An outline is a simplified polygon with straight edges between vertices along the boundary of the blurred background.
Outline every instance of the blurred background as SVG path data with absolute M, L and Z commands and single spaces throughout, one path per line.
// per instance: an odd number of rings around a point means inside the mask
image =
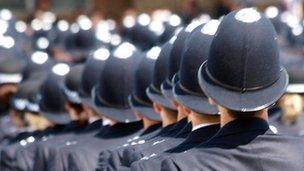
M 76 63 L 85 61 L 89 54 L 100 47 L 106 47 L 111 50 L 124 41 L 129 41 L 142 51 L 146 51 L 154 46 L 159 46 L 170 39 L 176 30 L 181 27 L 185 27 L 192 22 L 197 21 L 201 23 L 205 23 L 211 19 L 219 19 L 226 14 L 234 10 L 246 7 L 255 7 L 266 14 L 272 21 L 279 35 L 279 41 L 281 49 L 285 51 L 292 51 L 292 55 L 303 55 L 304 36 L 303 31 L 303 0 L 0 0 L 0 35 L 5 36 L 0 43 L 5 48 L 13 48 L 20 53 L 29 56 L 35 51 L 39 50 L 45 52 L 57 61 Z
M 57 14 L 59 18 L 64 18 L 70 20 L 74 19 L 77 15 L 82 14 L 99 15 L 106 18 L 112 18 L 116 20 L 120 20 L 125 12 L 132 10 L 136 12 L 151 12 L 157 9 L 167 9 L 178 13 L 182 13 L 187 17 L 187 15 L 194 16 L 202 12 L 207 13 L 214 17 L 217 17 L 239 7 L 243 3 L 251 4 L 261 9 L 265 9 L 267 6 L 274 5 L 295 10 L 302 14 L 303 4 L 303 0 L 152 0 L 82 0 L 0 0 L 0 7 L 12 10 L 17 17 L 21 19 L 29 19 L 34 16 L 37 11 L 51 11 Z

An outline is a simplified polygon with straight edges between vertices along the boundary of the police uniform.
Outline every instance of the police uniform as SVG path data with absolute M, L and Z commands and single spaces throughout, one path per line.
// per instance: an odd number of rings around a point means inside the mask
M 141 58 L 141 54 L 133 45 L 128 42 L 124 42 L 114 50 L 110 57 L 106 62 L 97 84 L 92 91 L 92 97 L 94 104 L 94 109 L 99 113 L 111 119 L 116 122 L 114 125 L 110 126 L 100 134 L 97 134 L 95 140 L 87 143 L 70 152 L 68 158 L 68 165 L 70 170 L 94 170 L 97 166 L 98 154 L 105 149 L 112 149 L 125 142 L 131 138 L 140 135 L 142 132 L 142 122 L 138 121 L 128 103 L 128 97 L 131 92 L 133 85 L 135 69 L 137 68 Z M 113 72 L 113 68 L 116 68 L 115 72 Z M 119 78 L 126 78 L 124 79 L 117 79 Z
M 260 119 L 239 119 L 225 125 L 210 141 L 186 152 L 169 158 L 162 162 L 162 166 L 161 170 L 189 170 L 187 169 L 196 170 L 245 170 L 298 170 L 304 167 L 298 161 L 298 159 L 303 158 L 303 150 L 297 147 L 304 142 L 302 139 L 297 137 L 291 137 L 277 136 L 270 130 L 267 122 Z
M 53 67 L 52 72 L 49 72 L 47 77 L 42 84 L 39 90 L 38 99 L 37 99 L 42 116 L 43 116 L 52 122 L 56 125 L 63 125 L 61 126 L 56 126 L 54 130 L 51 129 L 50 134 L 45 136 L 44 140 L 37 144 L 33 145 L 28 151 L 26 150 L 20 151 L 23 158 L 18 158 L 16 159 L 18 163 L 21 163 L 21 166 L 28 166 L 32 170 L 34 161 L 34 155 L 38 146 L 44 142 L 53 138 L 62 133 L 62 134 L 73 131 L 73 130 L 77 124 L 73 123 L 69 125 L 68 124 L 71 120 L 68 115 L 64 109 L 63 104 L 63 94 L 61 94 L 61 89 L 60 84 L 62 83 L 64 75 L 66 74 L 69 69 L 68 65 L 60 63 Z M 58 70 L 58 65 L 62 69 Z M 32 153 L 34 150 L 34 154 Z
M 267 120 L 252 116 L 249 113 L 262 110 L 267 108 L 277 101 L 285 92 L 288 82 L 288 76 L 286 70 L 280 66 L 278 48 L 276 42 L 276 34 L 271 22 L 253 8 L 245 8 L 231 13 L 224 17 L 215 36 L 211 46 L 209 56 L 207 62 L 202 65 L 198 73 L 199 81 L 200 86 L 207 96 L 211 98 L 218 104 L 230 110 L 239 112 L 234 120 L 229 122 L 222 126 L 218 133 L 208 141 L 184 153 L 177 154 L 163 161 L 161 170 L 261 170 L 302 170 L 304 165 L 297 160 L 303 157 L 303 152 L 299 145 L 303 143 L 303 139 L 298 137 L 292 137 L 281 135 L 277 135 L 269 129 L 269 125 Z M 227 60 L 231 65 L 227 68 Z M 236 65 L 236 61 L 244 61 Z M 221 48 L 227 46 L 227 50 Z M 242 77 L 236 75 L 238 72 Z M 242 114 L 244 117 L 237 117 Z M 239 33 L 237 36 L 233 33 Z
M 94 139 L 95 134 L 101 134 L 108 126 L 105 120 L 99 119 L 88 125 L 85 129 L 59 145 L 55 145 L 50 152 L 53 157 L 49 158 L 47 162 L 47 169 L 52 170 L 63 170 L 68 168 L 67 162 L 69 152 L 78 146 L 82 146 L 82 145 L 87 143 L 87 139 Z M 91 98 L 91 91 L 93 87 L 97 82 L 99 78 L 100 73 L 103 68 L 105 62 L 109 56 L 105 56 L 98 52 L 103 52 L 105 53 L 110 51 L 106 48 L 103 47 L 96 50 L 85 63 L 83 71 L 81 74 L 75 74 L 81 77 L 80 82 L 80 86 L 78 90 L 74 90 L 75 92 L 74 94 L 78 93 L 82 104 L 87 106 L 93 108 L 93 102 Z
M 130 169 L 133 170 L 139 171 L 140 170 L 160 170 L 161 168 L 161 162 L 165 159 L 177 153 L 182 153 L 191 149 L 208 140 L 213 136 L 216 134 L 220 127 L 220 125 L 218 124 L 214 124 L 212 125 L 207 125 L 191 131 L 187 137 L 183 142 L 172 148 L 160 154 L 156 155 L 152 155 L 148 157 L 144 158 L 132 163 Z
M 53 157 L 52 153 L 52 149 L 56 148 L 67 141 L 68 140 L 73 138 L 75 134 L 82 132 L 86 127 L 87 125 L 87 121 L 80 121 L 76 120 L 70 122 L 63 131 L 61 135 L 59 135 L 48 141 L 40 144 L 37 148 L 35 155 L 34 169 L 39 169 L 48 168 L 48 164 L 49 164 L 48 160 Z M 80 82 L 81 74 L 83 70 L 83 65 L 76 65 L 72 67 L 71 67 L 70 71 L 66 76 L 64 80 L 64 84 L 59 86 L 61 86 L 61 91 L 63 91 L 63 94 L 66 100 L 73 104 L 80 104 L 81 102 L 80 98 L 77 92 L 77 91 L 80 87 Z
M 141 137 L 135 142 L 131 146 L 127 143 L 127 147 L 122 147 L 117 150 L 113 151 L 104 151 L 99 155 L 99 159 L 98 168 L 100 170 L 112 168 L 117 169 L 121 164 L 126 162 L 127 158 L 124 156 L 125 150 L 130 150 L 131 154 L 138 149 L 145 149 L 149 147 L 154 143 L 158 143 L 164 139 L 168 137 L 173 136 L 186 125 L 187 121 L 183 120 L 177 125 L 173 124 L 165 127 L 159 132 L 155 135 L 148 137 Z M 152 83 L 148 88 L 150 91 L 150 96 L 153 95 L 152 101 L 156 101 L 166 107 L 172 109 L 173 107 L 167 99 L 161 94 L 160 90 L 160 86 L 166 77 L 168 68 L 167 67 L 169 57 L 172 46 L 172 43 L 167 43 L 163 45 L 158 57 L 155 63 L 153 74 Z M 141 113 L 147 117 L 155 120 L 156 118 L 151 110 L 152 109 L 146 109 L 137 106 L 136 109 Z M 155 91 L 155 87 L 159 88 Z M 132 100 L 136 102 L 134 98 L 130 100 Z M 143 98 L 143 95 L 139 96 Z M 147 99 L 146 97 L 142 99 Z M 144 90 L 140 90 L 143 92 Z M 132 107 L 132 102 L 131 105 Z M 148 94 L 149 97 L 149 93 Z
M 178 81 L 174 84 L 172 92 L 174 99 L 181 104 L 196 112 L 200 115 L 213 115 L 218 116 L 218 111 L 215 106 L 209 104 L 206 96 L 201 90 L 198 84 L 197 72 L 201 64 L 206 61 L 209 51 L 212 40 L 219 24 L 219 21 L 215 20 L 212 20 L 204 25 L 197 26 L 195 22 L 187 26 L 186 31 L 190 27 L 193 29 L 186 41 L 185 48 L 181 61 L 181 64 L 179 72 L 179 77 Z M 155 170 L 160 170 L 161 165 L 161 161 L 167 157 L 175 153 L 181 153 L 194 147 L 208 140 L 219 130 L 219 124 L 215 123 L 203 123 L 197 125 L 193 127 L 190 133 L 184 141 L 178 145 L 172 146 L 173 148 L 169 149 L 162 153 L 153 153 L 152 155 L 143 157 L 142 159 L 137 162 L 133 162 L 131 169 L 140 170 L 148 170 L 152 168 Z M 208 33 L 204 30 L 208 27 Z M 200 138 L 196 138 L 200 136 Z
M 129 167 L 133 161 L 141 158 L 136 155 L 136 153 L 150 148 L 154 145 L 158 144 L 163 143 L 169 139 L 171 139 L 171 141 L 174 141 L 173 137 L 181 131 L 187 124 L 187 119 L 183 119 L 175 124 L 172 124 L 165 127 L 161 129 L 161 131 L 156 135 L 150 138 L 144 139 L 145 138 L 140 139 L 134 143 L 129 146 L 113 151 L 103 151 L 99 156 L 98 170 L 117 170 L 122 167 Z M 133 157 L 133 155 L 135 155 L 135 160 Z
M 0 85 L 11 84 L 17 84 L 21 82 L 22 78 L 22 71 L 25 66 L 25 61 L 17 56 L 13 48 L 14 47 L 8 48 L 0 47 Z M 13 138 L 17 135 L 22 131 L 13 124 L 10 117 L 6 114 L 8 114 L 8 107 L 10 106 L 6 106 L 3 101 L 0 106 L 1 112 L 0 123 L 1 130 L 0 134 L 2 134 L 0 137 L 1 137 L 0 142 L 4 140 L 9 138 Z
M 20 144 L 28 143 L 32 143 L 37 139 L 38 139 L 43 135 L 44 131 L 34 130 L 29 127 L 25 127 L 27 128 L 23 128 L 23 131 L 13 138 L 9 139 L 9 141 L 7 141 L 7 145 L 2 148 L 1 151 L 1 166 L 0 166 L 2 169 L 13 168 L 12 166 L 12 162 L 14 162 L 16 150 L 17 151 L 23 146 Z M 19 84 L 17 93 L 12 97 L 11 101 L 11 105 L 12 109 L 18 111 L 22 118 L 22 116 L 26 110 L 27 104 L 28 104 L 28 100 L 27 100 L 30 96 L 32 94 L 36 92 L 40 85 L 40 81 L 32 80 L 28 80 L 30 81 L 21 82 L 23 83 Z

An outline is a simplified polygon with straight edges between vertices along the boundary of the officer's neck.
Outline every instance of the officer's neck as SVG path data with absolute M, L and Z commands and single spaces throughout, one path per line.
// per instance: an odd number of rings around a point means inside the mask
M 143 125 L 145 130 L 151 127 L 152 126 L 160 123 L 160 121 L 156 121 L 149 119 L 145 117 L 143 117 L 142 121 L 143 119 Z
M 232 113 L 234 112 L 223 107 L 219 107 L 221 121 L 220 122 L 222 127 L 228 123 L 233 121 L 239 118 L 244 117 L 250 117 L 264 119 L 262 120 L 268 121 L 268 114 L 267 109 L 264 109 L 253 113 L 241 115 L 242 114 L 238 114 Z
M 183 112 L 178 112 L 177 119 L 177 121 L 179 121 L 187 117 L 187 114 Z
M 200 114 L 193 111 L 191 111 L 189 116 L 188 117 L 192 124 L 192 127 L 194 127 L 198 126 L 202 124 L 219 124 L 220 122 L 220 116 L 211 116 L 213 115 Z
M 169 125 L 173 124 L 177 122 L 177 114 L 174 112 L 162 110 L 160 113 L 160 114 L 162 121 L 162 127 L 165 127 Z

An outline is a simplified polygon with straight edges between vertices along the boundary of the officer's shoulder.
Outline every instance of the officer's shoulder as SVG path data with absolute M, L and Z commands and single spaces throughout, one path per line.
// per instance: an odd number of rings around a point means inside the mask
M 197 149 L 192 149 L 188 151 L 181 153 L 175 154 L 165 159 L 161 162 L 161 170 L 208 170 L 213 167 L 219 163 L 221 163 L 226 160 L 229 155 L 224 153 L 224 149 L 214 148 L 199 148 Z M 228 163 L 227 167 L 228 165 L 229 167 L 229 161 Z M 221 168 L 224 166 L 220 167 Z
M 131 168 L 132 171 L 137 171 L 154 170 L 160 170 L 161 165 L 162 161 L 160 160 L 148 159 L 150 160 L 142 160 L 136 161 L 132 163 L 130 168 Z

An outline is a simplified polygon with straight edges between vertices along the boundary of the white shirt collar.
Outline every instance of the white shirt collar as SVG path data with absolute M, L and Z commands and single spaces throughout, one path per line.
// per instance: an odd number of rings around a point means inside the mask
M 197 125 L 192 128 L 192 131 L 194 131 L 198 129 L 212 125 L 218 124 L 220 123 L 205 123 Z
M 103 118 L 102 123 L 103 126 L 112 125 L 114 123 L 112 121 L 106 118 Z

